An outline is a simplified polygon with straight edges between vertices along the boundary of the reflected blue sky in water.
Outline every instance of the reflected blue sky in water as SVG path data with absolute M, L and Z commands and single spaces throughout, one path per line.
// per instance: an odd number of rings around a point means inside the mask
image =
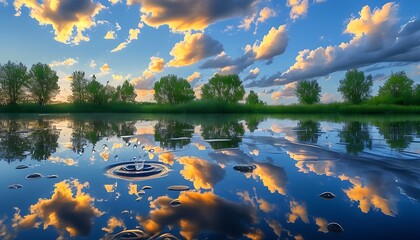
M 227 237 L 249 239 L 303 238 L 308 239 L 343 239 L 415 236 L 420 234 L 415 227 L 417 217 L 420 213 L 420 142 L 420 119 L 402 118 L 381 121 L 374 118 L 319 119 L 310 117 L 214 116 L 210 117 L 190 116 L 169 116 L 97 115 L 90 117 L 82 115 L 52 115 L 48 116 L 5 116 L 0 119 L 0 175 L 2 202 L 0 210 L 0 238 L 35 239 L 73 238 L 106 239 L 123 230 L 139 228 L 151 238 L 168 232 L 181 239 L 219 239 Z M 166 177 L 139 181 L 110 178 L 104 174 L 106 167 L 116 163 L 131 162 L 133 157 L 165 163 L 171 170 Z M 235 164 L 252 164 L 256 166 L 254 171 L 246 173 L 233 170 Z M 327 231 L 328 222 L 337 222 L 345 229 L 339 235 Z M 58 175 L 58 179 L 25 179 L 28 174 L 37 172 L 45 175 Z M 186 185 L 192 190 L 184 192 L 167 191 L 170 185 Z M 337 196 L 330 201 L 320 198 L 319 193 L 332 191 Z M 7 189 L 10 184 L 23 184 L 23 189 Z M 169 203 L 176 198 L 182 205 L 172 208 Z M 31 165 L 25 169 L 14 169 L 21 164 Z

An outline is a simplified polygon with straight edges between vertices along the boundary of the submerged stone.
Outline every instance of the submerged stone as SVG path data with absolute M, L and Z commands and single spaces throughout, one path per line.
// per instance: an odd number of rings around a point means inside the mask
M 54 178 L 58 178 L 58 176 L 56 175 L 47 175 L 46 178 L 50 179 Z
M 240 172 L 247 173 L 253 172 L 256 168 L 256 165 L 236 165 L 232 167 L 234 168 L 233 169 Z
M 149 235 L 141 230 L 139 229 L 133 229 L 129 230 L 125 230 L 118 233 L 111 238 L 111 240 L 123 240 L 140 239 L 148 239 L 149 237 Z
M 190 188 L 188 186 L 182 185 L 171 185 L 173 186 L 169 186 L 167 189 L 171 191 L 188 191 Z
M 141 190 L 148 190 L 153 188 L 150 186 L 145 186 L 141 188 L 143 189 Z
M 327 227 L 328 231 L 332 232 L 339 233 L 343 232 L 344 230 L 340 224 L 333 222 L 329 223 L 328 223 Z
M 44 176 L 42 174 L 38 173 L 33 173 L 28 175 L 27 174 L 26 178 L 31 179 L 36 179 L 41 178 Z
M 16 166 L 16 169 L 24 169 L 29 168 L 29 165 L 20 165 Z
M 327 200 L 335 198 L 336 196 L 334 193 L 330 192 L 324 192 L 319 195 L 319 196 L 325 199 L 329 199 Z
M 11 184 L 13 185 L 9 185 L 8 189 L 19 189 L 24 187 L 20 184 Z
M 171 201 L 170 204 L 171 207 L 178 207 L 182 205 L 180 201 L 177 199 L 175 199 Z

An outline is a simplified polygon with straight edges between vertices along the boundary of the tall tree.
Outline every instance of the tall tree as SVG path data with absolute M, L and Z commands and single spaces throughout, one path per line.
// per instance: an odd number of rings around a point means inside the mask
M 366 100 L 370 98 L 371 94 L 371 88 L 373 84 L 372 75 L 365 76 L 363 71 L 358 71 L 357 69 L 353 69 L 347 71 L 344 79 L 340 81 L 340 85 L 338 90 L 342 95 L 344 100 L 350 103 L 355 104 L 359 104 Z
M 27 86 L 33 100 L 35 100 L 38 104 L 43 105 L 47 103 L 59 93 L 60 88 L 58 84 L 58 77 L 55 71 L 51 69 L 48 64 L 37 63 L 32 66 L 29 72 L 30 77 Z
M 321 88 L 317 81 L 315 80 L 310 81 L 308 80 L 303 80 L 305 81 L 300 81 L 298 82 L 295 90 L 295 94 L 297 97 L 300 103 L 306 104 L 310 104 L 317 103 L 320 101 L 320 96 Z
M 72 92 L 71 101 L 74 103 L 86 103 L 87 101 L 87 90 L 88 80 L 85 76 L 85 72 L 81 71 L 74 71 L 71 76 L 71 81 L 72 79 L 71 86 Z
M 159 103 L 164 103 L 174 104 L 187 102 L 195 99 L 194 92 L 190 84 L 186 79 L 180 78 L 175 75 L 168 75 L 163 77 L 158 81 L 154 85 L 154 90 L 155 92 L 154 96 L 155 100 Z
M 257 93 L 252 90 L 251 90 L 245 101 L 247 103 L 245 104 L 252 105 L 260 105 L 264 104 L 264 102 L 260 100 Z
M 88 103 L 95 104 L 103 104 L 105 103 L 104 98 L 105 100 L 105 88 L 101 83 L 97 81 L 95 76 L 94 74 L 92 79 L 88 84 L 86 90 L 87 91 L 87 95 Z
M 125 80 L 123 84 L 121 86 L 117 86 L 116 91 L 115 98 L 114 96 L 115 101 L 126 103 L 135 102 L 136 95 L 134 86 L 130 84 L 128 80 Z
M 245 90 L 240 79 L 238 75 L 222 75 L 216 74 L 210 79 L 208 83 L 204 84 L 201 89 L 202 93 L 202 99 L 209 100 L 214 100 L 231 103 L 236 103 L 241 100 L 242 100 L 245 94 Z
M 378 97 L 381 101 L 389 103 L 403 104 L 407 104 L 411 103 L 413 95 L 413 87 L 414 81 L 409 78 L 404 71 L 400 71 L 402 72 L 392 73 L 391 75 L 385 83 L 379 90 Z
M 27 67 L 21 63 L 16 63 L 9 61 L 5 64 L 0 66 L 0 94 L 3 98 L 3 101 L 7 104 L 17 104 L 25 98 L 25 93 L 24 88 L 27 83 L 29 78 L 27 72 Z

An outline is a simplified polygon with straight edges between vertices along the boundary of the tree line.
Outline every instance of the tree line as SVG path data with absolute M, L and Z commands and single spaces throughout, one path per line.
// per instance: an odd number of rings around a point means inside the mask
M 371 75 L 365 76 L 364 72 L 356 69 L 352 69 L 347 71 L 343 80 L 341 80 L 337 91 L 340 92 L 345 102 L 353 104 L 360 104 L 364 103 L 371 104 L 388 104 L 411 105 L 420 105 L 420 84 L 414 84 L 414 81 L 408 77 L 404 71 L 392 73 L 383 85 L 379 88 L 378 95 L 372 97 L 372 92 L 373 80 Z M 295 94 L 301 104 L 312 104 L 320 102 L 321 88 L 316 80 L 304 80 L 297 83 Z
M 49 103 L 60 91 L 57 73 L 47 64 L 39 63 L 35 64 L 29 69 L 21 63 L 15 63 L 10 61 L 0 67 L 0 104 L 9 105 L 32 102 L 42 105 Z M 416 84 L 403 72 L 392 73 L 383 86 L 381 86 L 377 96 L 372 96 L 373 79 L 371 75 L 365 76 L 364 72 L 353 69 L 347 71 L 337 90 L 346 102 L 353 104 L 359 104 L 363 103 L 378 104 L 382 103 L 387 104 L 420 105 L 420 84 Z M 73 103 L 86 104 L 129 103 L 135 102 L 136 95 L 134 86 L 127 80 L 117 87 L 112 86 L 107 83 L 105 85 L 96 80 L 95 75 L 88 78 L 84 71 L 74 71 L 71 75 L 71 95 L 68 100 Z M 201 99 L 226 103 L 237 103 L 243 101 L 249 105 L 264 105 L 257 93 L 251 90 L 245 99 L 245 89 L 241 80 L 237 74 L 227 75 L 214 74 L 201 88 Z M 174 104 L 185 103 L 197 99 L 191 85 L 186 79 L 173 75 L 167 75 L 160 78 L 154 85 L 154 100 L 160 104 Z M 301 104 L 312 104 L 320 102 L 321 88 L 316 80 L 304 80 L 298 82 L 294 93 Z

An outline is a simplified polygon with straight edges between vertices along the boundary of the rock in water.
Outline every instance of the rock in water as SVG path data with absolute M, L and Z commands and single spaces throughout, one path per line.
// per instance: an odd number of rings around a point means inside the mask
M 235 165 L 233 168 L 234 170 L 245 173 L 249 173 L 253 172 L 256 168 L 256 165 Z
M 46 178 L 50 179 L 54 178 L 58 178 L 58 176 L 56 175 L 47 175 Z
M 153 188 L 150 186 L 145 186 L 141 188 L 143 189 L 141 190 L 148 190 Z
M 16 166 L 16 169 L 24 169 L 29 168 L 29 165 L 20 165 Z
M 139 229 L 132 229 L 130 230 L 125 230 L 119 233 L 118 233 L 111 238 L 109 239 L 114 240 L 122 240 L 141 239 L 149 239 L 149 235 L 141 230 Z
M 181 206 L 181 202 L 177 199 L 175 199 L 171 201 L 170 204 L 171 207 L 177 207 Z
M 332 199 L 336 197 L 336 195 L 331 192 L 324 192 L 319 195 L 319 196 L 325 199 Z
M 337 224 L 339 223 L 332 222 L 330 223 L 328 223 L 327 227 L 328 231 L 332 232 L 339 233 L 343 232 L 344 230 L 341 225 Z
M 178 238 L 173 235 L 169 233 L 165 233 L 161 235 L 156 239 L 159 240 L 178 240 Z
M 11 184 L 13 185 L 9 185 L 8 189 L 19 189 L 24 187 L 20 184 Z
M 28 175 L 27 174 L 26 178 L 31 179 L 36 179 L 41 178 L 44 176 L 42 174 L 38 173 L 33 173 Z
M 169 186 L 167 189 L 171 191 L 188 191 L 190 188 L 188 186 L 180 185 L 171 185 L 173 186 Z

